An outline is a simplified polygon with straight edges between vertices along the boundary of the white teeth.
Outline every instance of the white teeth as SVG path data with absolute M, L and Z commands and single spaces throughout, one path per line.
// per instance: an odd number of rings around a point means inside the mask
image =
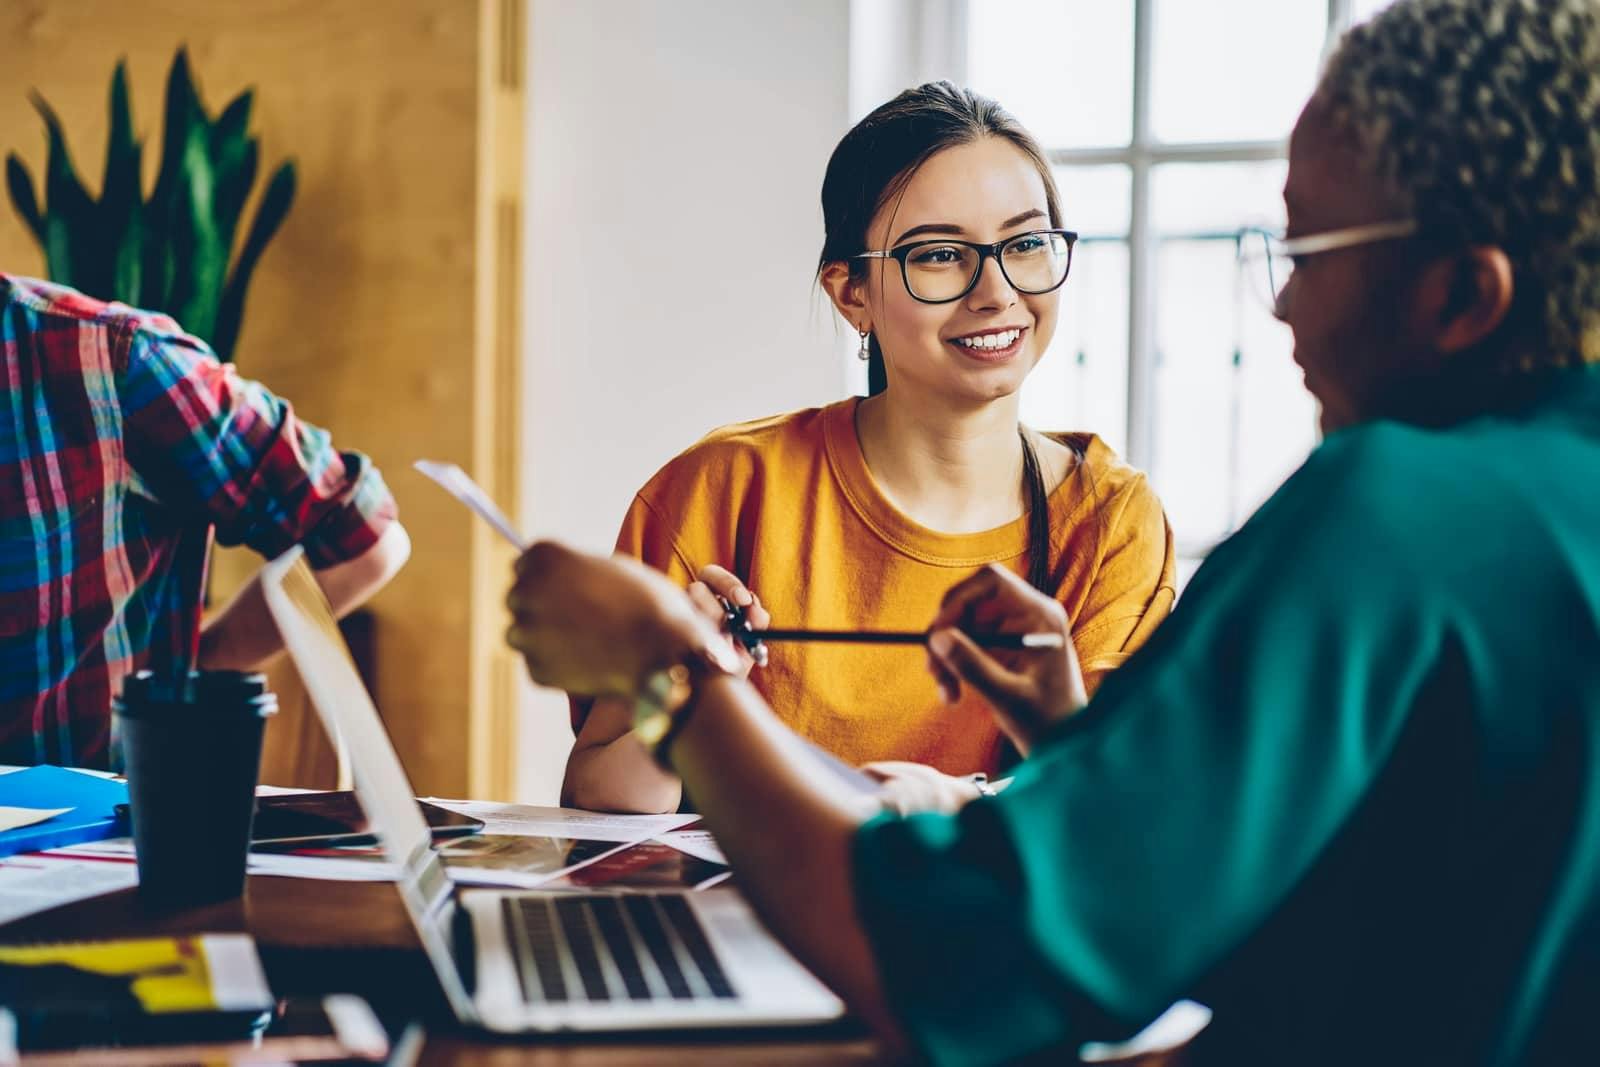
M 987 349 L 1004 349 L 1015 343 L 1020 336 L 1020 330 L 1012 329 L 1000 333 L 961 338 L 956 338 L 957 343 L 970 348 Z

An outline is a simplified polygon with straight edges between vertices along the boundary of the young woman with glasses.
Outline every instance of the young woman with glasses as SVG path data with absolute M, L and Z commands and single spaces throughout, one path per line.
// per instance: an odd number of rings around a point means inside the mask
M 841 316 L 860 335 L 873 395 L 715 431 L 664 467 L 638 494 L 623 523 L 617 547 L 688 585 L 695 603 L 712 619 L 722 619 L 721 597 L 745 610 L 753 625 L 828 629 L 921 630 L 953 583 L 992 562 L 1012 569 L 1064 607 L 1089 688 L 1146 639 L 1169 610 L 1175 590 L 1172 539 L 1160 506 L 1146 480 L 1089 433 L 1038 434 L 1018 422 L 1019 389 L 1050 343 L 1076 237 L 1064 224 L 1049 166 L 1035 140 L 995 102 L 943 82 L 908 90 L 867 116 L 836 146 L 821 192 L 826 233 L 817 276 Z M 875 764 L 905 804 L 952 805 L 978 788 L 946 775 L 994 774 L 1008 761 L 1008 743 L 982 699 L 939 690 L 927 680 L 923 653 L 901 646 L 777 643 L 751 679 L 790 727 L 852 764 Z M 630 731 L 631 706 L 573 701 L 577 738 L 563 788 L 564 803 L 603 810 L 664 811 L 680 805 L 681 784 L 652 763 Z

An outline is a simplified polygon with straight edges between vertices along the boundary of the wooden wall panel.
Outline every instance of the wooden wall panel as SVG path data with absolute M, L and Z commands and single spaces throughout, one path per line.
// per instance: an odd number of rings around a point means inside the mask
M 174 51 L 185 42 L 207 105 L 215 112 L 244 87 L 256 88 L 254 130 L 261 139 L 263 172 L 288 156 L 298 163 L 299 190 L 293 210 L 255 275 L 237 355 L 239 368 L 292 400 L 301 416 L 329 428 L 342 445 L 372 454 L 395 492 L 415 547 L 410 565 L 376 600 L 379 698 L 392 735 L 419 791 L 442 795 L 505 794 L 514 779 L 492 752 L 515 752 L 510 697 L 500 695 L 506 657 L 497 651 L 506 561 L 462 510 L 409 468 L 418 456 L 452 460 L 486 479 L 514 514 L 515 452 L 499 448 L 515 432 L 498 395 L 514 395 L 515 358 L 496 346 L 497 330 L 515 328 L 515 311 L 496 306 L 496 292 L 518 291 L 494 273 L 516 267 L 516 251 L 496 247 L 496 187 L 521 181 L 520 135 L 497 131 L 495 116 L 505 113 L 507 57 L 497 38 L 502 25 L 521 26 L 520 0 L 8 0 L 0 6 L 0 150 L 18 150 L 38 178 L 44 159 L 43 129 L 25 94 L 35 87 L 56 107 L 68 130 L 78 169 L 96 187 L 103 160 L 108 82 L 117 58 L 128 59 L 137 132 L 145 139 L 150 182 L 158 159 L 164 79 Z M 0 270 L 41 274 L 42 258 L 7 202 L 0 210 Z M 234 554 L 218 561 L 225 587 L 254 564 Z

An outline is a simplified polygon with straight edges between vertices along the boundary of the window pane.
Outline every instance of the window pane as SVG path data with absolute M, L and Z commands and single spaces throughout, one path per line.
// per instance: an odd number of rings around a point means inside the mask
M 1070 278 L 1064 286 L 1057 328 L 1049 351 L 1023 387 L 1021 403 L 1021 419 L 1037 429 L 1095 432 L 1119 453 L 1125 453 L 1127 405 L 1128 255 L 1126 239 L 1130 221 L 1131 175 L 1126 165 L 1060 167 L 1054 170 L 1066 225 L 1083 235 L 1075 250 Z
M 1021 419 L 1039 430 L 1076 430 L 1096 433 L 1121 454 L 1125 454 L 1126 428 L 1128 296 L 1128 253 L 1125 241 L 1090 241 L 1077 245 L 1069 278 L 1063 289 L 1058 323 L 1050 349 L 1026 382 L 1021 397 Z
M 974 90 L 994 98 L 1014 114 L 1048 148 L 1096 147 L 1127 144 L 1131 137 L 1133 30 L 1133 0 L 984 0 L 968 5 L 968 83 Z
M 1235 243 L 1228 235 L 1246 222 L 1281 226 L 1282 209 L 1279 197 L 1285 164 L 1274 162 L 1160 166 L 1152 176 L 1152 216 L 1158 238 L 1155 295 L 1157 362 L 1153 419 L 1155 446 L 1151 474 L 1166 507 L 1183 555 L 1198 555 L 1236 528 L 1303 459 L 1315 442 L 1315 407 L 1291 358 L 1292 342 L 1287 328 L 1273 321 L 1238 271 Z
M 1065 226 L 1087 237 L 1125 237 L 1130 226 L 1131 172 L 1121 164 L 1054 168 L 1054 175 L 1060 196 Z
M 1230 233 L 1247 224 L 1281 229 L 1285 221 L 1282 192 L 1288 166 L 1284 160 L 1258 162 L 1161 165 L 1152 170 L 1152 227 L 1157 234 L 1171 236 L 1199 231 L 1224 231 Z
M 1157 5 L 1152 73 L 1152 128 L 1157 139 L 1170 142 L 1204 142 L 1285 138 L 1314 86 L 1326 28 L 1327 0 L 1188 0 Z

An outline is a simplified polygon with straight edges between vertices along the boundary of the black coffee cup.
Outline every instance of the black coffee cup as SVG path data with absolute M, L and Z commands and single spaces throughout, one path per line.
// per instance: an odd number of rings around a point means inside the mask
M 184 677 L 166 677 L 142 670 L 126 679 L 114 707 L 126 778 L 142 900 L 156 909 L 175 909 L 235 898 L 242 894 L 253 817 L 265 718 L 278 710 L 263 674 L 228 671 L 195 671 Z

